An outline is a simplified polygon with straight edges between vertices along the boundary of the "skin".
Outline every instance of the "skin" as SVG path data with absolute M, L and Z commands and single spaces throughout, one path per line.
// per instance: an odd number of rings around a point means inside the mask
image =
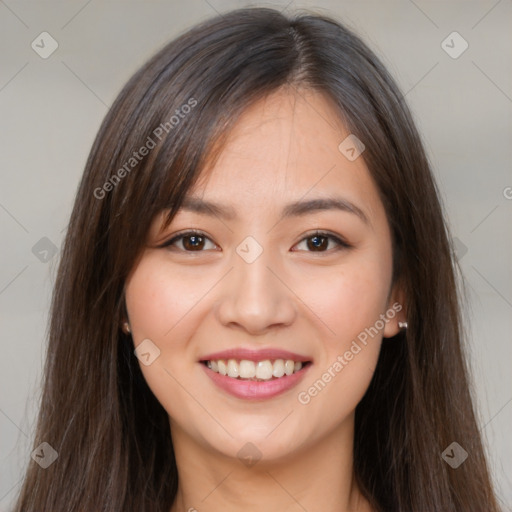
M 402 298 L 401 290 L 392 284 L 392 249 L 389 225 L 376 188 L 361 156 L 351 163 L 337 148 L 348 134 L 329 100 L 318 92 L 283 88 L 248 108 L 236 124 L 216 164 L 204 170 L 200 180 L 188 194 L 234 208 L 237 216 L 231 220 L 181 209 L 166 230 L 161 231 L 162 217 L 155 218 L 147 242 L 158 245 L 186 229 L 200 229 L 206 238 L 195 251 L 190 239 L 179 239 L 172 248 L 147 248 L 126 282 L 125 294 L 129 322 L 135 346 L 149 338 L 161 352 L 151 365 L 140 365 L 147 383 L 169 415 L 179 477 L 179 491 L 171 511 L 261 511 L 372 511 L 353 479 L 354 411 L 369 385 L 377 361 L 382 337 L 393 337 L 399 330 L 398 321 L 405 321 L 405 308 L 385 325 L 306 405 L 297 399 L 349 349 L 353 340 Z M 233 347 L 285 349 L 306 356 L 314 362 L 299 385 L 272 399 L 250 401 L 230 396 L 213 384 L 198 361 L 201 356 Z M 367 216 L 368 224 L 352 213 L 334 209 L 309 212 L 305 215 L 280 219 L 281 209 L 291 201 L 340 196 L 357 205 Z M 248 235 L 256 239 L 264 252 L 249 264 L 235 250 Z M 339 247 L 333 238 L 318 250 L 310 241 L 315 229 L 326 230 L 350 243 L 350 248 Z M 255 465 L 247 466 L 236 454 L 250 441 L 262 457 Z

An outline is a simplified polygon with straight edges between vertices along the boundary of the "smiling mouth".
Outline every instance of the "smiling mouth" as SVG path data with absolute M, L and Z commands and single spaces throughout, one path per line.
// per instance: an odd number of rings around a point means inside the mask
M 299 372 L 312 363 L 309 361 L 296 361 L 289 359 L 278 359 L 272 360 L 268 359 L 259 361 L 230 359 L 219 359 L 217 360 L 206 360 L 201 362 L 211 370 L 216 373 L 236 380 L 255 381 L 266 381 L 277 380 Z

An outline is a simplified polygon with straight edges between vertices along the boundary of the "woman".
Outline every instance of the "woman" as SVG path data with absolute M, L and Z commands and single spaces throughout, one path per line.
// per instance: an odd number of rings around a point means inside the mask
M 69 225 L 53 299 L 48 354 L 35 449 L 55 453 L 53 463 L 29 466 L 16 511 L 348 510 L 355 511 L 498 511 L 469 392 L 451 247 L 436 188 L 417 130 L 398 88 L 378 59 L 358 37 L 334 20 L 312 14 L 289 18 L 271 9 L 243 9 L 200 24 L 165 47 L 129 80 L 104 120 L 90 154 Z

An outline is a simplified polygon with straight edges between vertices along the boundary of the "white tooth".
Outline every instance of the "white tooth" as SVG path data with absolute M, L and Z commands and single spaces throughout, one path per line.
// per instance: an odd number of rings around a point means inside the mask
M 213 371 L 217 372 L 219 371 L 218 366 L 218 365 L 217 361 L 210 361 L 211 366 L 210 367 Z
M 254 378 L 256 375 L 256 367 L 254 362 L 249 360 L 241 360 L 239 365 L 239 369 L 240 377 L 243 378 Z
M 211 366 L 211 361 L 207 361 L 206 366 L 211 369 L 212 365 Z
M 272 375 L 275 377 L 282 377 L 285 373 L 284 361 L 282 359 L 278 359 L 274 362 L 273 366 L 273 370 Z
M 292 360 L 286 360 L 285 365 L 285 374 L 288 376 L 292 374 L 294 369 L 294 361 Z
M 233 359 L 229 359 L 227 365 L 227 374 L 229 377 L 236 378 L 239 376 L 239 367 L 237 361 Z
M 272 364 L 269 360 L 265 360 L 263 361 L 259 361 L 256 366 L 256 378 L 267 380 L 271 379 L 273 369 Z
M 218 366 L 218 370 L 219 374 L 223 375 L 227 375 L 227 370 L 226 365 L 224 360 L 220 360 L 217 362 Z
M 302 367 L 302 362 L 295 362 L 294 365 L 294 372 L 295 372 L 299 371 Z

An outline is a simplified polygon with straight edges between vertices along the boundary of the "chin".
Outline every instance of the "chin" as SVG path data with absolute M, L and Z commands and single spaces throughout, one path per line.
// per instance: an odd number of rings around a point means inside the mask
M 206 442 L 216 451 L 227 458 L 236 458 L 245 464 L 245 461 L 276 462 L 282 461 L 295 454 L 306 444 L 308 439 L 307 431 L 303 426 L 297 431 L 294 425 L 290 430 L 291 424 L 285 428 L 279 423 L 283 422 L 283 416 L 277 419 L 273 418 L 267 422 L 251 425 L 247 425 L 248 421 L 245 417 L 245 425 L 233 431 L 233 438 L 225 436 L 221 439 L 205 438 Z

